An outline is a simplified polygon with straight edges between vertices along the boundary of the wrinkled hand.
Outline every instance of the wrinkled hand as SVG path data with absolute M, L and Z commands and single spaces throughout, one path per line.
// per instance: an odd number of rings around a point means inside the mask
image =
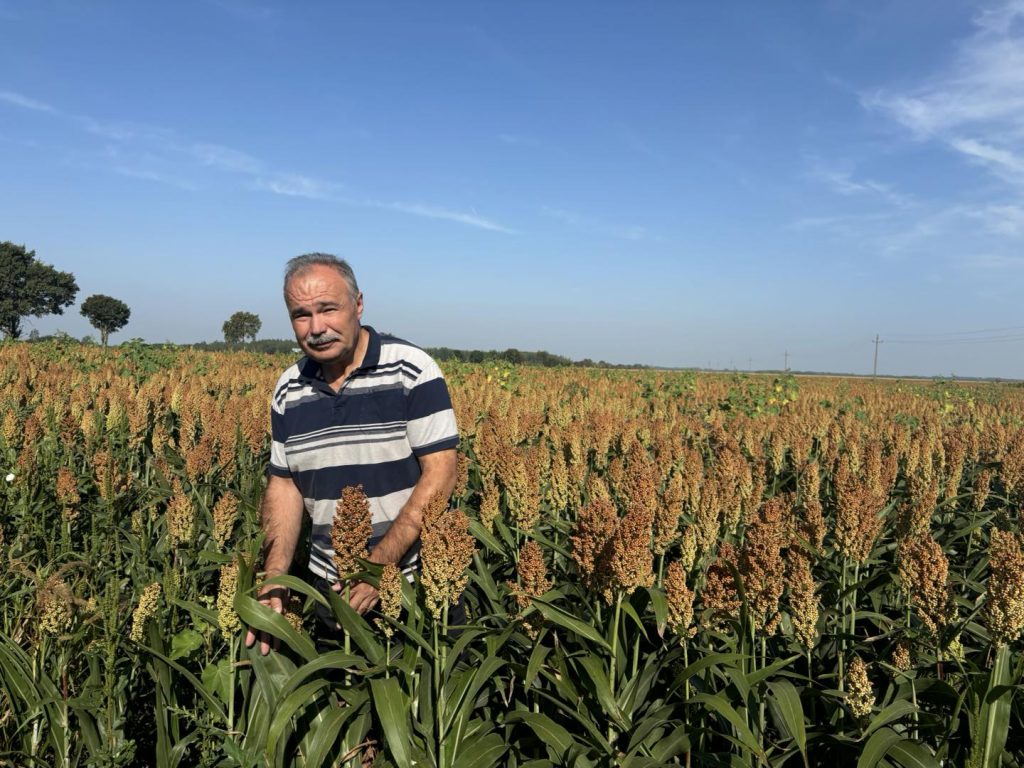
M 378 602 L 379 598 L 377 589 L 365 582 L 356 582 L 350 586 L 349 597 L 350 607 L 361 615 L 363 615 L 374 608 Z M 336 592 L 340 593 L 343 588 L 342 582 L 337 582 L 332 585 L 332 589 Z
M 286 588 L 270 585 L 262 591 L 258 601 L 279 614 L 284 614 L 288 593 Z M 249 627 L 245 641 L 246 648 L 252 647 L 258 637 L 260 644 L 260 654 L 266 656 L 269 652 L 272 646 L 274 650 L 279 650 L 279 640 L 271 634 L 264 632 L 257 632 Z

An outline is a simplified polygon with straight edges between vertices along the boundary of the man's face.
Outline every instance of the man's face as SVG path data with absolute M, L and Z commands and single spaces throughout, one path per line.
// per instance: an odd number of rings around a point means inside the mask
M 285 298 L 293 329 L 300 347 L 309 358 L 323 365 L 345 367 L 352 361 L 359 339 L 360 323 L 363 307 L 362 293 L 353 298 L 346 280 L 333 268 L 322 265 L 315 265 L 292 277 L 285 290 Z

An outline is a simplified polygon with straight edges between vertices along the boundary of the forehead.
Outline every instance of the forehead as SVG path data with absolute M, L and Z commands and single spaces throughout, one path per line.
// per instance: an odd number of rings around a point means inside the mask
M 298 303 L 330 301 L 342 302 L 349 298 L 350 290 L 348 284 L 341 274 L 333 268 L 322 265 L 314 265 L 291 277 L 285 289 L 286 302 L 290 305 Z

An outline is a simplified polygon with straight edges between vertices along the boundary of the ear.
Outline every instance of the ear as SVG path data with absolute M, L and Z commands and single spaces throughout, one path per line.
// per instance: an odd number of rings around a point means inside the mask
M 363 293 L 360 291 L 356 298 L 356 308 L 357 318 L 361 320 L 362 315 L 364 306 L 363 299 Z

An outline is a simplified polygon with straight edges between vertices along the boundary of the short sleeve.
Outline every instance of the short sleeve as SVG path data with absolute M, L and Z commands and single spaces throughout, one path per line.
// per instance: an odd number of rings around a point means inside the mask
M 438 451 L 458 447 L 458 432 L 449 392 L 441 370 L 433 360 L 428 358 L 427 362 L 417 377 L 413 386 L 407 393 L 406 411 L 407 415 L 407 437 L 415 455 L 420 456 Z
M 271 443 L 270 458 L 268 470 L 270 475 L 287 478 L 292 476 L 288 464 L 285 446 L 287 438 L 283 405 L 278 405 L 276 397 L 271 404 Z

